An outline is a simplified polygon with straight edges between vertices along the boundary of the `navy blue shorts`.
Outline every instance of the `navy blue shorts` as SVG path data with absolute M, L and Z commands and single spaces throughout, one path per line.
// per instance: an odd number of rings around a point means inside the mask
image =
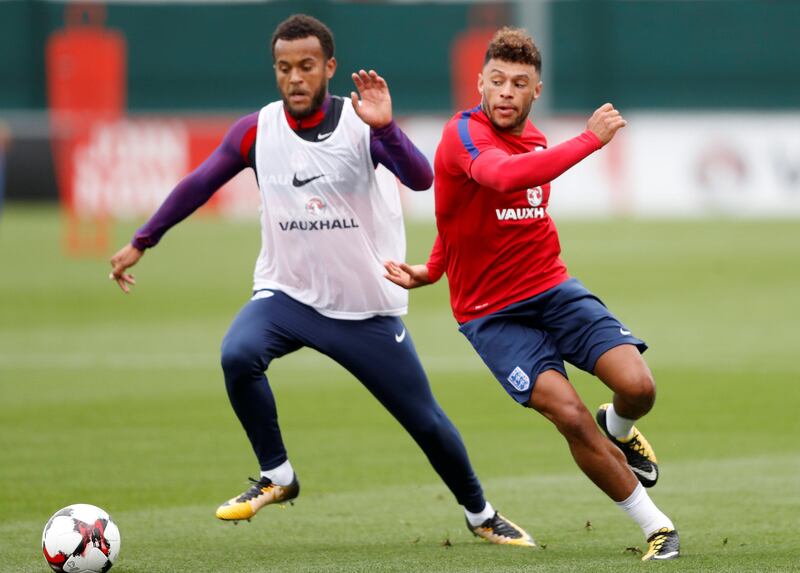
M 567 377 L 564 361 L 592 374 L 596 363 L 602 354 L 614 347 L 625 344 L 633 344 L 643 353 L 648 347 L 641 339 L 635 337 L 607 308 L 602 301 L 585 288 L 577 279 L 572 278 L 536 296 L 513 304 L 493 313 L 464 323 L 458 329 L 464 334 L 506 391 L 520 404 L 527 405 L 537 377 L 547 370 L 555 370 Z

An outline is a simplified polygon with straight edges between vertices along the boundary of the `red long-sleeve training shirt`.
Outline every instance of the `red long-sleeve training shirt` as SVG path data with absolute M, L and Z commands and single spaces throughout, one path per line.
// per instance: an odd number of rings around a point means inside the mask
M 518 136 L 496 130 L 482 110 L 478 107 L 457 114 L 446 125 L 434 161 L 436 218 L 438 234 L 427 265 L 431 281 L 439 280 L 443 272 L 447 272 L 453 312 L 457 321 L 462 323 L 499 310 L 511 304 L 536 295 L 568 279 L 566 267 L 560 257 L 560 246 L 556 226 L 547 212 L 551 181 L 602 146 L 600 140 L 589 130 L 570 140 L 548 149 L 545 136 L 528 121 L 522 134 Z

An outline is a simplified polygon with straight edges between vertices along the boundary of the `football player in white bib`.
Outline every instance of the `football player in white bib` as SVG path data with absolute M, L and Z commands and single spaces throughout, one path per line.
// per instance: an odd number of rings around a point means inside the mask
M 215 513 L 220 520 L 248 520 L 266 505 L 290 501 L 299 495 L 299 482 L 283 444 L 274 398 L 265 373 L 272 360 L 304 347 L 313 348 L 335 360 L 355 376 L 408 431 L 464 510 L 470 532 L 493 543 L 534 547 L 534 540 L 521 528 L 503 517 L 486 501 L 459 434 L 435 400 L 413 344 L 400 316 L 407 312 L 407 291 L 383 278 L 383 261 L 405 259 L 405 237 L 396 177 L 413 190 L 428 190 L 433 178 L 429 162 L 392 120 L 392 105 L 387 83 L 375 71 L 352 73 L 356 90 L 347 99 L 329 95 L 327 87 L 336 70 L 333 35 L 323 23 L 306 15 L 294 15 L 280 24 L 271 38 L 274 68 L 281 99 L 237 120 L 212 156 L 180 182 L 153 216 L 111 260 L 111 277 L 126 294 L 135 282 L 128 270 L 171 228 L 207 201 L 222 185 L 244 168 L 254 169 L 262 200 L 262 248 L 255 265 L 253 294 L 232 323 L 222 343 L 222 365 L 229 399 L 249 438 L 260 467 L 260 476 L 247 490 L 222 504 Z

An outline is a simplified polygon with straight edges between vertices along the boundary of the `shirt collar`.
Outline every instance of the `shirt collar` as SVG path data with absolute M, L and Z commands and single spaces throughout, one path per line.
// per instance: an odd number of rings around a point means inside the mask
M 331 98 L 330 94 L 326 94 L 325 98 L 320 106 L 315 112 L 308 116 L 301 119 L 296 119 L 290 115 L 285 105 L 284 106 L 284 113 L 289 126 L 295 131 L 303 129 L 309 129 L 315 127 L 321 123 L 325 116 L 330 106 Z

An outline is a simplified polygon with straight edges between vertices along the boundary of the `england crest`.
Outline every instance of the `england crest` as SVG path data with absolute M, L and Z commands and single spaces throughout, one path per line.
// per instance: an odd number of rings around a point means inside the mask
M 528 375 L 518 366 L 517 366 L 507 378 L 509 382 L 513 387 L 519 391 L 525 391 L 529 389 L 530 385 L 530 379 Z
M 326 204 L 321 198 L 314 196 L 309 199 L 306 204 L 306 211 L 311 215 L 319 216 L 326 208 Z

